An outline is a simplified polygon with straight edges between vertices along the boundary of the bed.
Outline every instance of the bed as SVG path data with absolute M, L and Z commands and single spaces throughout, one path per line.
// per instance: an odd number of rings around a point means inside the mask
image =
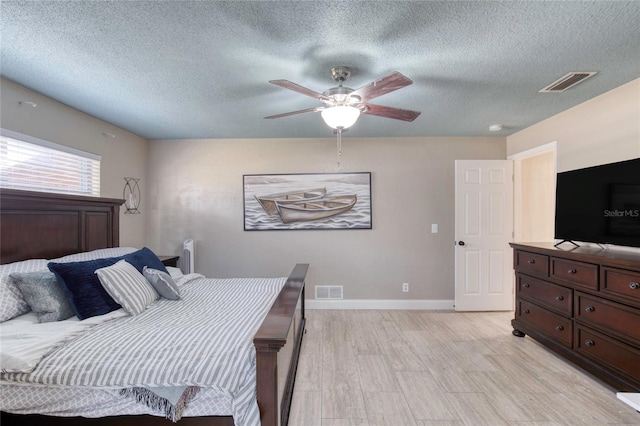
M 53 259 L 76 253 L 87 252 L 119 246 L 119 211 L 123 200 L 0 189 L 0 265 L 31 259 Z M 261 426 L 286 426 L 292 397 L 298 359 L 305 325 L 304 306 L 304 288 L 308 264 L 297 264 L 289 276 L 282 281 L 265 310 L 266 314 L 256 326 L 257 331 L 251 338 L 255 355 L 255 385 Z M 16 414 L 1 412 L 2 425 L 20 424 L 81 425 L 168 425 L 172 423 L 160 413 L 130 415 L 126 414 L 94 418 L 39 414 Z M 233 417 L 229 415 L 211 415 L 189 414 L 190 406 L 177 424 L 181 426 L 209 426 L 234 425 Z M 194 289 L 202 280 L 195 279 Z M 197 406 L 197 396 L 192 403 Z

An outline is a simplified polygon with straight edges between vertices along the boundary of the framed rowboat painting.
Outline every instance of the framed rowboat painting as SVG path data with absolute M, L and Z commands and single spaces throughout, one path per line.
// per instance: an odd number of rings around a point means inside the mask
M 338 229 L 372 229 L 371 196 L 371 172 L 366 172 L 352 173 L 288 174 L 252 174 L 243 176 L 244 198 L 244 229 L 248 231 L 261 230 L 315 230 Z

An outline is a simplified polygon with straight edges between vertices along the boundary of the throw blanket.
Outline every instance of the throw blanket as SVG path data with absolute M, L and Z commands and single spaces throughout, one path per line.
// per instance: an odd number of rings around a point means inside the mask
M 123 389 L 119 393 L 126 397 L 134 397 L 138 402 L 143 403 L 152 409 L 166 413 L 165 417 L 175 423 L 181 418 L 183 413 L 191 399 L 197 394 L 200 388 L 196 386 L 189 386 L 185 387 L 176 387 L 142 388 L 138 387 Z
M 255 350 L 252 339 L 287 278 L 271 279 L 230 279 L 226 280 L 198 279 L 181 288 L 182 299 L 178 301 L 161 299 L 139 315 L 115 320 L 97 326 L 45 357 L 31 373 L 2 373 L 0 378 L 5 381 L 52 385 L 120 388 L 141 388 L 195 386 L 214 389 L 222 396 L 229 398 L 232 402 L 234 422 L 238 426 L 260 425 L 256 394 Z

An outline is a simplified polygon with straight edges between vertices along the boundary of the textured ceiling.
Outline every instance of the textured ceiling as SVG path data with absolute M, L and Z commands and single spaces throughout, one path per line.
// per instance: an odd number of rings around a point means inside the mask
M 410 123 L 368 115 L 362 116 L 344 137 L 395 136 L 459 136 L 508 135 L 621 85 L 640 77 L 640 1 L 495 2 L 333 1 L 1 1 L 1 74 L 6 78 L 70 106 L 149 139 L 174 138 L 253 138 L 332 137 L 332 132 L 315 112 L 267 121 L 262 117 L 321 105 L 313 99 L 267 83 L 271 79 L 286 79 L 320 92 L 335 85 L 328 71 L 335 65 L 351 66 L 353 73 L 347 85 L 354 89 L 396 70 L 414 80 L 413 85 L 375 99 L 372 103 L 422 111 L 422 115 Z M 542 94 L 537 91 L 571 71 L 598 71 L 597 75 L 562 93 Z M 489 133 L 489 124 L 503 123 L 504 131 Z

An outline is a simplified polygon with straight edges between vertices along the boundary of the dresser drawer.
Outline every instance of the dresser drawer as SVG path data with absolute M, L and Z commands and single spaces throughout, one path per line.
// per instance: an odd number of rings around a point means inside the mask
M 596 327 L 607 329 L 607 334 L 610 333 L 636 344 L 640 345 L 640 310 L 620 304 L 577 292 L 576 291 L 575 302 L 575 319 L 592 325 Z
M 514 268 L 519 271 L 547 277 L 549 273 L 549 256 L 537 254 L 519 250 L 515 250 L 514 255 Z
M 568 316 L 572 316 L 573 296 L 573 290 L 569 288 L 554 284 L 522 274 L 517 274 L 517 281 L 518 297 L 526 298 L 557 312 Z
M 551 266 L 550 275 L 552 278 L 569 282 L 573 285 L 585 287 L 594 290 L 598 290 L 599 266 L 594 264 L 574 261 L 565 259 L 555 258 L 550 258 Z
M 623 297 L 636 306 L 640 306 L 640 272 L 628 271 L 606 267 L 602 267 L 601 291 L 606 294 Z
M 516 318 L 522 322 L 539 331 L 548 337 L 570 348 L 572 345 L 572 320 L 559 315 L 539 306 L 524 300 L 518 298 L 517 307 Z
M 575 330 L 575 340 L 574 350 L 579 354 L 622 372 L 629 379 L 639 382 L 640 374 L 640 350 L 612 338 L 606 336 L 596 331 L 576 323 Z

